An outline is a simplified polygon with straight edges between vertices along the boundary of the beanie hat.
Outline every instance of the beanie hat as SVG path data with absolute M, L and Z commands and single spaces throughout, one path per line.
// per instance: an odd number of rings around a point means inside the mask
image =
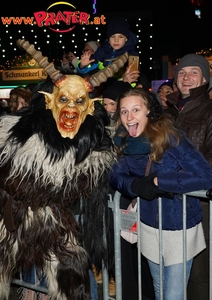
M 103 98 L 108 98 L 114 100 L 112 101 L 116 101 L 119 95 L 120 95 L 125 92 L 131 88 L 131 86 L 128 82 L 120 81 L 116 81 L 109 85 L 107 86 L 103 92 Z
M 129 36 L 130 32 L 129 26 L 128 22 L 124 19 L 120 17 L 115 17 L 108 23 L 107 32 L 107 36 L 108 40 L 112 35 L 119 33 L 125 35 L 127 37 Z
M 175 75 L 175 82 L 177 78 L 179 72 L 182 68 L 192 66 L 196 66 L 200 67 L 201 70 L 205 79 L 206 79 L 206 83 L 208 83 L 210 79 L 210 70 L 209 63 L 202 55 L 194 54 L 187 54 L 181 58 L 177 67 Z
M 158 93 L 162 86 L 168 86 L 172 88 L 173 91 L 173 81 L 168 80 L 164 82 L 158 87 L 157 93 Z
M 90 46 L 93 50 L 95 52 L 99 46 L 99 43 L 96 41 L 90 41 L 85 43 Z

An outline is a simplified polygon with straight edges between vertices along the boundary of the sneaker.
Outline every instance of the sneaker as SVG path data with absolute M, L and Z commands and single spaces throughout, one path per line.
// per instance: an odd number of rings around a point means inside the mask
M 114 297 L 116 294 L 116 290 L 115 281 L 113 277 L 111 277 L 109 283 L 109 295 L 110 297 Z

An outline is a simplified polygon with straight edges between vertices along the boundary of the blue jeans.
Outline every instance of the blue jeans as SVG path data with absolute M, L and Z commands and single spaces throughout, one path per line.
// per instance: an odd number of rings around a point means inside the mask
M 89 271 L 90 281 L 91 296 L 91 300 L 98 300 L 98 284 L 97 284 L 93 273 L 90 269 Z
M 183 272 L 183 263 L 179 263 L 181 264 L 177 264 L 168 266 L 163 266 L 163 300 L 183 300 L 184 298 Z M 155 294 L 155 300 L 160 300 L 160 265 L 153 262 L 149 260 L 147 260 L 149 265 L 150 271 L 153 278 L 153 282 Z M 190 260 L 186 262 L 186 278 L 188 284 L 188 282 L 192 265 L 193 261 L 193 259 Z

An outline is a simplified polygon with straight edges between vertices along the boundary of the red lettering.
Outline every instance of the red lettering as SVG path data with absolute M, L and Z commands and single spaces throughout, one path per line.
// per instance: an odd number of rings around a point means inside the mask
M 5 24 L 10 25 L 11 24 L 11 20 L 13 20 L 13 18 L 9 17 L 11 18 L 5 17 L 7 18 L 1 17 L 2 23 L 3 25 L 7 25 Z
M 34 17 L 29 18 L 31 17 L 27 17 L 23 19 L 25 25 L 29 25 L 27 24 L 32 25 L 34 21 Z
M 43 26 L 43 22 L 45 21 L 47 14 L 45 11 L 38 11 L 40 12 L 35 12 L 34 15 L 36 22 L 39 27 L 42 27 Z
M 63 22 L 67 25 L 73 24 L 88 25 L 90 24 L 90 14 L 89 14 L 85 12 L 74 11 L 76 12 L 70 11 L 62 11 L 64 12 L 58 11 L 56 14 L 52 12 L 39 11 L 34 13 L 34 17 L 36 22 L 39 27 L 55 25 L 56 23 Z M 104 15 L 101 15 L 101 17 L 94 17 L 92 24 L 98 25 L 101 24 L 106 24 Z M 2 19 L 2 23 L 9 24 L 11 23 L 11 19 L 6 18 Z M 33 18 L 28 18 L 25 20 L 25 24 L 29 24 L 33 22 Z M 12 19 L 16 24 L 21 21 L 17 19 L 16 20 Z M 75 27 L 71 27 L 68 31 L 72 30 Z
M 59 11 L 56 16 L 55 18 L 55 22 L 63 21 L 64 22 L 67 24 L 67 20 L 66 20 L 64 15 L 63 15 L 61 11 Z
M 83 24 L 88 25 L 89 23 L 90 14 L 88 14 L 84 12 L 80 12 L 80 24 Z
M 78 23 L 80 23 L 79 16 L 78 17 L 79 11 L 76 12 L 75 11 L 72 17 L 72 22 L 73 24 Z
M 15 25 L 19 24 L 18 25 L 22 24 L 23 18 L 24 17 L 16 17 L 14 18 L 13 19 L 13 24 Z
M 70 25 L 71 21 L 71 18 L 74 13 L 75 12 L 65 11 L 62 13 L 65 15 L 67 22 L 67 23 L 65 24 Z
M 106 24 L 105 20 L 105 16 L 103 15 L 101 15 L 101 24 L 105 25 Z
M 53 13 L 49 12 L 48 14 L 47 12 L 47 17 L 45 21 L 45 26 L 52 25 L 56 24 L 55 17 L 55 13 Z

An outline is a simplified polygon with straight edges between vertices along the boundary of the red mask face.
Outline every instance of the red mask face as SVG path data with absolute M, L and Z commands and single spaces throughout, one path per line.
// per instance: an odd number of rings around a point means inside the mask
M 65 79 L 57 86 L 55 86 L 52 94 L 41 91 L 39 92 L 45 94 L 46 109 L 50 109 L 56 122 L 58 130 L 62 137 L 73 139 L 77 133 L 81 125 L 84 121 L 87 115 L 93 115 L 94 111 L 94 101 L 99 99 L 89 99 L 88 87 L 84 79 L 79 76 L 75 75 L 67 75 Z

